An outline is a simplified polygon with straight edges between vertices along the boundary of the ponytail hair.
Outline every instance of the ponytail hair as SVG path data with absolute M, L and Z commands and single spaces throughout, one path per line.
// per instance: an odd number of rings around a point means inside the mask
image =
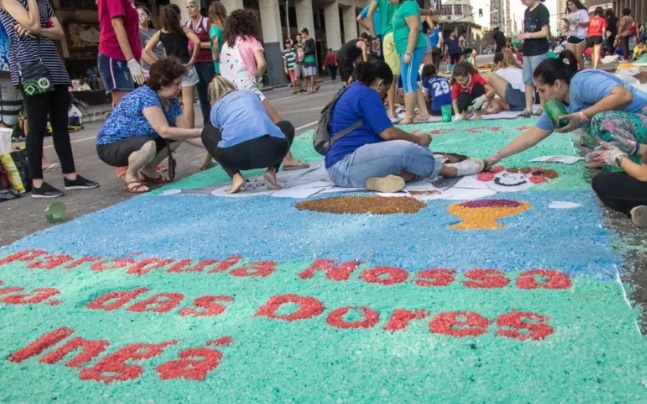
M 549 58 L 544 60 L 538 65 L 533 74 L 533 78 L 543 84 L 554 85 L 555 81 L 559 80 L 563 81 L 569 85 L 573 76 L 577 73 L 578 69 L 577 59 L 572 51 L 566 50 L 560 53 L 556 59 Z
M 478 73 L 478 70 L 471 64 L 467 62 L 462 62 L 457 64 L 454 68 L 454 70 L 452 76 L 451 82 L 452 86 L 456 81 L 455 77 L 458 76 L 467 76 L 473 74 Z
M 385 62 L 377 60 L 372 60 L 367 62 L 361 62 L 356 65 L 354 71 L 355 79 L 366 86 L 370 86 L 376 79 L 383 79 L 385 86 L 390 86 L 393 81 L 394 77 L 392 72 L 388 65 Z

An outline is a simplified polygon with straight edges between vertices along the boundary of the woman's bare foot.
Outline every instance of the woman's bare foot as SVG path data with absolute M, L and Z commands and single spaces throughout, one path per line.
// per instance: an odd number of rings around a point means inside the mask
M 236 173 L 232 178 L 232 185 L 230 189 L 226 191 L 226 193 L 231 194 L 233 194 L 239 192 L 242 187 L 245 183 L 246 181 L 244 177 L 239 173 Z
M 266 181 L 268 189 L 277 190 L 282 189 L 282 187 L 278 185 L 276 177 L 276 169 L 275 167 L 271 167 L 267 169 L 267 170 L 263 175 L 263 176 Z

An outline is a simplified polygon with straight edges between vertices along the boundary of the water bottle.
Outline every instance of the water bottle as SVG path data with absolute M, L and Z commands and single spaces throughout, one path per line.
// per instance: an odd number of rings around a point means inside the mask
M 567 115 L 568 113 L 562 101 L 556 98 L 554 98 L 545 102 L 544 106 L 544 110 L 546 114 L 549 118 L 554 128 L 558 129 L 563 127 L 568 124 L 568 120 L 564 119 L 559 119 L 560 115 L 561 116 Z

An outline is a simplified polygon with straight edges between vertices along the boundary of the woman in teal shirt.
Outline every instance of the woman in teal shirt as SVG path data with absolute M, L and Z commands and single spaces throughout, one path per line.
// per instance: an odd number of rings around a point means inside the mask
M 393 32 L 396 51 L 400 57 L 401 72 L 403 87 L 405 94 L 405 117 L 401 124 L 408 124 L 414 122 L 414 111 L 417 101 L 417 89 L 418 91 L 417 78 L 418 68 L 422 62 L 427 45 L 426 38 L 422 32 L 421 11 L 416 1 L 408 0 L 388 0 L 397 7 L 393 17 Z M 428 111 L 424 105 L 419 109 L 424 112 Z
M 219 61 L 219 54 L 223 44 L 223 30 L 227 15 L 226 9 L 222 3 L 217 1 L 211 3 L 208 12 L 210 27 L 209 34 L 215 69 L 216 76 L 220 74 Z

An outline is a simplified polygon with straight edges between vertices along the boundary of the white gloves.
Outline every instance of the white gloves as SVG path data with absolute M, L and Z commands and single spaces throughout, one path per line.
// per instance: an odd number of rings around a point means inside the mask
M 131 59 L 131 60 L 127 62 L 127 65 L 133 79 L 133 80 L 136 84 L 140 85 L 144 83 L 144 73 L 142 68 L 140 64 L 135 59 Z
M 477 110 L 481 108 L 483 104 L 486 100 L 486 95 L 482 95 L 473 100 L 471 107 L 475 110 Z
M 607 165 L 615 166 L 619 165 L 620 159 L 628 157 L 627 153 L 621 150 L 616 146 L 606 142 L 601 142 L 601 146 L 597 150 L 587 154 L 585 158 L 587 162 L 592 162 L 603 163 Z
M 458 114 L 453 117 L 452 122 L 458 122 L 463 120 L 463 118 L 462 114 Z

